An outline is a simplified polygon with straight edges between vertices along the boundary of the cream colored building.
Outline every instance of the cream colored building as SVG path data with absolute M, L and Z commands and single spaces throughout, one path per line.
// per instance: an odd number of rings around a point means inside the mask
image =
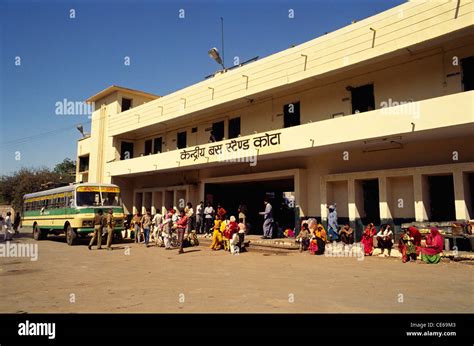
M 87 100 L 97 105 L 92 117 L 92 134 L 78 142 L 78 181 L 114 183 L 121 187 L 124 203 L 129 213 L 150 208 L 153 212 L 172 205 L 181 208 L 187 200 L 195 205 L 201 200 L 222 203 L 233 215 L 241 199 L 248 204 L 250 220 L 255 226 L 262 222 L 255 212 L 263 210 L 262 200 L 265 195 L 274 197 L 276 213 L 284 197 L 293 196 L 297 216 L 327 218 L 327 206 L 336 202 L 340 223 L 349 220 L 359 229 L 367 222 L 392 222 L 465 220 L 473 218 L 474 162 L 474 17 L 472 0 L 455 1 L 411 1 L 328 34 L 249 64 L 219 73 L 203 81 L 162 97 L 124 88 L 112 86 Z M 217 141 L 209 143 L 212 129 Z

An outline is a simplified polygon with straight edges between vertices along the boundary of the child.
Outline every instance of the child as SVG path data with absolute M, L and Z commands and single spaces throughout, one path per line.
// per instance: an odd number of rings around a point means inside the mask
M 310 234 L 309 230 L 308 225 L 309 224 L 306 223 L 302 224 L 302 229 L 298 235 L 296 241 L 300 243 L 300 252 L 306 251 L 308 248 L 310 244 Z
M 238 232 L 238 225 L 234 216 L 230 216 L 230 221 L 227 225 L 224 232 L 224 249 L 227 251 L 231 250 L 230 240 L 234 237 L 232 236 Z
M 230 248 L 231 254 L 235 255 L 239 255 L 240 251 L 239 244 L 239 235 L 238 233 L 234 233 L 231 240 L 230 241 Z

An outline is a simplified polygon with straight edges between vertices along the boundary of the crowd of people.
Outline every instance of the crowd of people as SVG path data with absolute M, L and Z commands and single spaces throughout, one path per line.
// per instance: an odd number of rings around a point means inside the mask
M 13 235 L 19 233 L 19 228 L 21 221 L 21 217 L 19 212 L 16 212 L 15 216 L 13 219 L 10 211 L 9 210 L 4 218 L 1 214 L 0 217 L 0 230 L 4 235 L 3 240 L 6 241 L 10 241 L 13 239 Z
M 355 243 L 354 235 L 354 231 L 348 222 L 340 228 L 337 221 L 336 205 L 330 205 L 328 216 L 328 231 L 327 233 L 322 224 L 318 223 L 316 219 L 312 218 L 302 221 L 301 228 L 295 240 L 300 244 L 300 251 L 309 251 L 310 254 L 320 255 L 324 254 L 327 243 L 342 243 L 343 249 L 347 246 L 351 247 Z M 402 256 L 402 262 L 416 261 L 419 255 L 424 263 L 435 264 L 440 262 L 444 242 L 439 230 L 435 227 L 430 227 L 430 232 L 423 243 L 421 233 L 415 226 L 411 226 L 403 232 L 399 240 L 398 248 Z M 373 256 L 375 246 L 380 249 L 380 254 L 390 258 L 394 242 L 394 232 L 389 224 L 382 224 L 378 230 L 373 223 L 369 223 L 365 228 L 362 234 L 360 241 L 365 256 Z M 287 236 L 293 233 L 288 231 Z
M 192 203 L 188 202 L 185 208 L 178 211 L 173 205 L 163 214 L 159 212 L 152 216 L 150 210 L 147 210 L 145 214 L 141 216 L 138 212 L 131 218 L 130 226 L 134 233 L 133 237 L 136 243 L 142 243 L 141 238 L 143 234 L 143 242 L 148 248 L 150 241 L 154 241 L 156 245 L 165 247 L 165 249 L 171 249 L 177 247 L 180 254 L 184 252 L 183 248 L 189 246 L 194 246 L 199 245 L 197 234 L 201 234 L 205 237 L 211 238 L 212 242 L 210 248 L 215 251 L 222 249 L 228 251 L 233 254 L 238 254 L 244 251 L 244 239 L 246 232 L 246 218 L 247 210 L 245 205 L 241 204 L 238 209 L 239 221 L 233 215 L 229 217 L 227 212 L 219 203 L 216 209 L 208 202 L 205 207 L 202 200 L 194 211 Z

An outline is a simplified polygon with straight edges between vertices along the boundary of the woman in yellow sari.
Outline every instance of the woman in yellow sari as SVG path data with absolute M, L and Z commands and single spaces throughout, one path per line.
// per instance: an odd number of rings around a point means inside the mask
M 220 217 L 216 215 L 216 217 L 214 221 L 214 225 L 212 238 L 212 242 L 210 248 L 213 250 L 217 250 L 221 249 L 223 242 L 223 232 L 225 231 L 226 225 L 225 221 L 220 219 Z
M 317 223 L 316 219 L 309 219 L 308 222 L 309 228 L 312 235 L 312 239 L 310 245 L 310 252 L 317 255 L 322 255 L 325 251 L 325 246 L 327 239 L 327 234 L 322 224 Z

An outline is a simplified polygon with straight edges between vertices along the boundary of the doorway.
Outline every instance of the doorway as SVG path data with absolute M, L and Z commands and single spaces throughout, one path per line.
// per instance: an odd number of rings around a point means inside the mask
M 374 89 L 374 84 L 367 84 L 359 87 L 351 88 L 352 110 L 352 114 L 360 113 L 376 109 L 375 108 Z
M 443 221 L 455 221 L 454 185 L 453 176 L 451 175 L 446 175 L 444 176 L 429 176 L 428 181 L 429 189 L 430 221 L 438 222 Z
M 379 188 L 378 179 L 373 179 L 369 180 L 362 180 L 363 200 L 363 205 L 365 217 L 361 219 L 365 225 L 369 223 L 380 224 L 379 194 Z
M 249 234 L 263 234 L 263 216 L 258 214 L 265 209 L 263 201 L 267 197 L 272 205 L 273 215 L 275 221 L 280 229 L 294 228 L 295 224 L 295 209 L 296 203 L 294 199 L 294 182 L 292 178 L 288 179 L 258 181 L 235 183 L 209 183 L 205 185 L 205 190 L 206 202 L 211 202 L 216 209 L 217 204 L 221 204 L 227 212 L 227 217 L 234 216 L 238 219 L 238 208 L 240 203 L 244 203 L 247 207 L 248 212 L 247 217 L 247 223 L 250 225 Z

